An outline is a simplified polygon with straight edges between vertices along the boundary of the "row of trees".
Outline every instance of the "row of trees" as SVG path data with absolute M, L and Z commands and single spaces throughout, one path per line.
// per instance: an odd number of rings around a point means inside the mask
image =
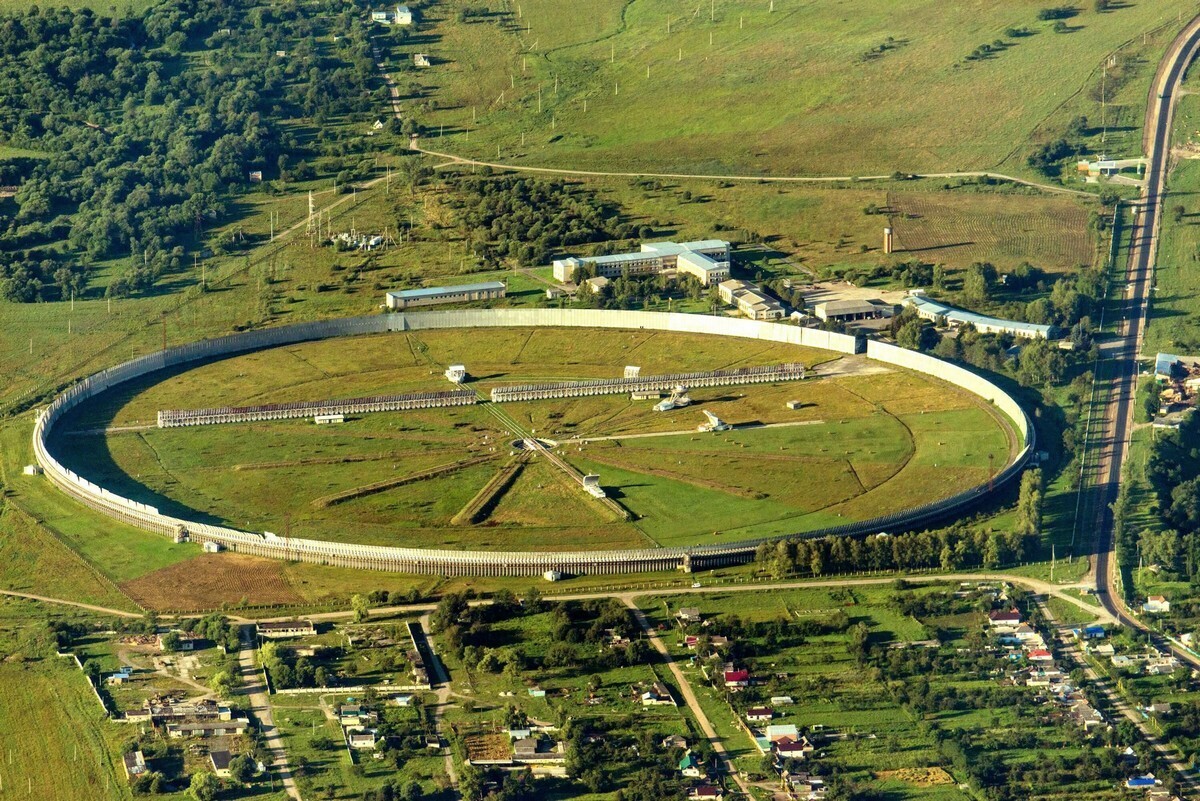
M 839 536 L 814 539 L 785 540 L 759 545 L 755 560 L 774 576 L 781 577 L 797 574 L 817 576 L 864 571 L 933 569 L 954 570 L 978 567 L 989 569 L 1031 558 L 1037 553 L 1041 538 L 1027 526 L 1023 530 L 997 531 L 972 527 L 959 523 L 945 529 L 859 538 Z M 1027 508 L 1040 501 L 1040 488 L 1036 497 L 1021 502 Z

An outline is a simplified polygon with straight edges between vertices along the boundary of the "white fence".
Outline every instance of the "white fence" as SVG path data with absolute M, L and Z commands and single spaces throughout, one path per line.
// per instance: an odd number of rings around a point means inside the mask
M 468 389 L 445 391 L 319 401 L 306 401 L 243 407 L 227 407 L 186 410 L 159 410 L 157 417 L 158 427 L 162 428 L 320 417 L 469 405 L 475 404 L 478 399 L 476 394 Z
M 700 315 L 595 310 L 491 309 L 376 315 L 294 325 L 228 336 L 173 348 L 127 362 L 83 379 L 59 395 L 38 416 L 33 435 L 34 454 L 50 480 L 83 504 L 123 522 L 176 539 L 218 543 L 235 552 L 267 557 L 349 567 L 440 575 L 535 576 L 551 570 L 572 574 L 611 574 L 712 566 L 747 561 L 763 538 L 715 546 L 583 552 L 502 552 L 388 547 L 278 537 L 205 524 L 159 514 L 156 508 L 119 496 L 66 468 L 49 452 L 46 442 L 51 429 L 65 412 L 102 391 L 163 368 L 198 360 L 308 340 L 396 331 L 447 328 L 538 327 L 644 329 L 710 334 L 787 343 L 851 354 L 857 351 L 854 337 L 783 324 Z M 1033 446 L 1033 430 L 1025 413 L 1015 401 L 994 384 L 970 372 L 925 355 L 873 342 L 868 344 L 867 357 L 929 374 L 956 384 L 989 401 L 1008 416 L 1025 443 L 1018 456 L 991 483 L 991 487 L 1002 486 L 1025 466 Z M 986 484 L 944 500 L 882 518 L 794 535 L 804 537 L 867 533 L 919 525 L 977 500 L 990 490 Z

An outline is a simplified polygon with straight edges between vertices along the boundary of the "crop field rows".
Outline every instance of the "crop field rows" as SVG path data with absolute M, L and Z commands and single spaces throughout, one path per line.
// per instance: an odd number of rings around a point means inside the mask
M 1077 201 L 1059 198 L 1023 198 L 1022 204 L 1014 205 L 995 195 L 951 196 L 905 192 L 888 193 L 889 219 L 893 227 L 897 253 L 935 262 L 964 266 L 975 261 L 989 261 L 1002 270 L 1010 269 L 1036 253 L 1039 260 L 1036 265 L 1049 272 L 1069 272 L 1095 263 L 1097 254 L 1094 237 L 1088 227 L 1088 209 Z

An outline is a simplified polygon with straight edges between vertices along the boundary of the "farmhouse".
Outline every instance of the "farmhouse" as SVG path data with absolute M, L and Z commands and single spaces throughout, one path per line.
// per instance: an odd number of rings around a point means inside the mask
M 718 293 L 721 300 L 728 304 L 736 306 L 743 316 L 756 320 L 768 320 L 781 319 L 785 313 L 782 305 L 753 283 L 737 279 L 731 279 L 718 284 Z
M 773 743 L 773 749 L 777 756 L 786 759 L 804 759 L 816 749 L 806 737 L 802 737 L 798 740 L 793 740 L 787 736 Z
M 350 748 L 359 749 L 373 749 L 376 745 L 376 736 L 377 732 L 373 729 L 367 729 L 363 730 L 347 730 L 347 743 Z
M 430 57 L 426 54 L 418 53 L 413 55 L 414 66 L 421 68 L 426 68 L 431 66 L 431 62 Z
M 737 670 L 725 670 L 723 676 L 725 687 L 731 689 L 738 689 L 750 686 L 750 674 L 748 670 L 744 669 Z
M 452 303 L 460 303 L 501 298 L 506 296 L 506 285 L 499 281 L 470 284 L 405 290 L 386 293 L 386 307 L 391 310 L 400 310 L 412 307 Z
M 1009 610 L 994 610 L 988 613 L 989 624 L 993 627 L 1016 627 L 1020 625 L 1021 621 L 1021 617 L 1018 611 L 1014 608 Z
M 677 706 L 666 685 L 660 682 L 654 682 L 650 690 L 641 694 L 641 701 L 643 706 L 662 705 Z
M 339 718 L 340 724 L 344 727 L 365 726 L 373 723 L 377 721 L 378 717 L 376 713 L 366 709 L 357 704 L 343 704 L 339 711 Z
M 392 10 L 376 10 L 371 12 L 371 18 L 373 22 L 389 25 L 411 25 L 413 21 L 413 15 L 408 6 L 402 5 L 398 5 Z
M 681 759 L 678 767 L 680 772 L 684 777 L 693 778 L 700 778 L 706 774 L 701 764 L 694 754 L 689 749 Z
M 767 753 L 780 744 L 803 742 L 795 724 L 773 724 L 765 727 L 759 735 L 755 737 L 755 742 L 762 753 Z
M 712 239 L 680 243 L 668 242 L 643 243 L 639 252 L 583 257 L 572 257 L 556 260 L 552 263 L 554 279 L 560 282 L 575 281 L 577 271 L 586 266 L 594 267 L 597 277 L 614 278 L 620 276 L 652 275 L 670 271 L 692 275 L 704 286 L 716 285 L 730 277 L 730 242 Z
M 565 761 L 565 756 L 561 743 L 552 742 L 532 737 L 518 739 L 513 742 L 513 761 L 520 764 L 534 763 L 561 762 Z
M 1170 612 L 1170 602 L 1160 595 L 1149 596 L 1147 600 L 1143 605 L 1143 611 L 1149 614 L 1161 614 Z
M 314 624 L 309 620 L 290 620 L 288 621 L 264 621 L 257 623 L 257 630 L 258 636 L 268 638 L 284 638 L 308 636 L 315 634 Z
M 719 788 L 709 785 L 700 785 L 690 789 L 688 795 L 688 799 L 700 799 L 706 801 L 723 801 L 724 797 L 723 791 Z
M 774 718 L 774 712 L 770 707 L 761 706 L 748 709 L 745 716 L 748 721 L 753 722 L 768 722 Z
M 667 749 L 678 748 L 683 749 L 687 749 L 687 741 L 682 735 L 674 734 L 663 739 L 660 744 L 662 748 Z
M 957 327 L 969 324 L 981 333 L 1002 334 L 1010 334 L 1017 337 L 1029 338 L 1052 339 L 1057 338 L 1057 331 L 1051 326 L 999 319 L 951 307 L 923 296 L 910 296 L 903 299 L 903 304 L 914 308 L 919 317 L 941 324 Z
M 147 767 L 143 753 L 140 749 L 124 754 L 123 759 L 124 768 L 128 778 L 132 779 L 143 774 L 147 771 Z
M 676 615 L 677 619 L 683 624 L 698 623 L 702 621 L 702 616 L 699 608 L 680 608 Z
M 232 760 L 231 752 L 227 750 L 222 749 L 220 750 L 210 750 L 209 757 L 214 771 L 218 777 L 227 778 L 231 776 L 230 764 Z

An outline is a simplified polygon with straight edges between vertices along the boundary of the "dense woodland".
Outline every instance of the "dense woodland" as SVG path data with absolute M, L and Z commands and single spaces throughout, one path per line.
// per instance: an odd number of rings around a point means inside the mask
M 489 266 L 496 266 L 505 258 L 514 259 L 527 266 L 542 266 L 559 254 L 593 250 L 590 244 L 639 236 L 639 230 L 630 224 L 621 222 L 620 208 L 601 198 L 595 191 L 577 184 L 510 175 L 493 176 L 489 174 L 460 176 L 453 185 L 457 192 L 452 201 L 459 208 L 459 224 L 468 246 Z
M 375 75 L 363 12 L 352 5 L 321 3 L 321 14 L 301 13 L 296 1 L 265 7 L 248 0 L 164 0 L 139 17 L 113 18 L 85 9 L 37 8 L 0 17 L 0 144 L 36 151 L 43 157 L 0 164 L 0 184 L 19 186 L 14 202 L 0 207 L 0 294 L 13 301 L 55 300 L 85 291 L 95 262 L 130 255 L 133 265 L 109 282 L 108 293 L 122 295 L 149 289 L 162 274 L 178 269 L 188 250 L 198 248 L 200 231 L 229 215 L 231 199 L 248 185 L 251 170 L 272 177 L 305 177 L 313 169 L 302 160 L 310 152 L 292 120 L 304 118 L 316 124 L 377 107 Z
M 1151 512 L 1158 518 L 1159 526 L 1141 528 L 1131 524 L 1122 526 L 1118 544 L 1122 564 L 1133 566 L 1140 564 L 1155 565 L 1168 576 L 1192 582 L 1193 586 L 1200 585 L 1200 449 L 1194 445 L 1200 435 L 1200 423 L 1194 414 L 1186 417 L 1179 430 L 1157 431 L 1145 469 L 1145 475 L 1156 502 Z M 1181 599 L 1173 611 L 1177 615 L 1187 614 L 1200 615 L 1200 605 Z M 1124 518 L 1128 501 L 1127 496 L 1118 505 L 1118 513 Z

